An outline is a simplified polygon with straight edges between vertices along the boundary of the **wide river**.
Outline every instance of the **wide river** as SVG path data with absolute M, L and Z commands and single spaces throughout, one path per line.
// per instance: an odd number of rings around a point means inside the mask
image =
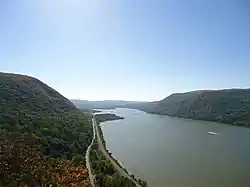
M 155 115 L 131 109 L 116 109 L 107 111 L 126 118 L 123 120 L 109 121 L 101 124 L 107 147 L 128 171 L 146 181 L 149 187 L 250 187 L 250 129 L 209 122 L 175 118 L 167 116 Z M 218 135 L 211 135 L 207 133 L 210 131 L 216 132 Z

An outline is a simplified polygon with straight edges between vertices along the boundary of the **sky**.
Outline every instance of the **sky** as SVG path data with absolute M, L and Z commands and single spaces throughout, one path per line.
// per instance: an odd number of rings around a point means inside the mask
M 244 0 L 96 0 L 0 0 L 0 71 L 24 74 L 36 77 L 58 91 L 63 95 L 71 99 L 106 100 L 104 99 L 151 101 L 162 99 L 172 93 L 203 89 L 246 88 L 250 88 L 250 1 Z

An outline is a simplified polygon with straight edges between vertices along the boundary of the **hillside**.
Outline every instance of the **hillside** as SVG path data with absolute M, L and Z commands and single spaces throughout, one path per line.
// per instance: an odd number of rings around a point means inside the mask
M 20 157 L 15 153 L 14 160 L 17 161 L 21 168 L 26 168 L 27 171 L 32 170 L 31 161 L 25 164 L 22 158 L 32 155 L 36 154 L 40 161 L 45 163 L 47 158 L 56 159 L 56 163 L 64 163 L 62 167 L 70 168 L 76 172 L 82 170 L 72 168 L 69 163 L 77 159 L 77 163 L 82 163 L 84 166 L 84 155 L 88 146 L 92 139 L 92 127 L 90 118 L 77 109 L 71 102 L 56 91 L 37 79 L 27 76 L 14 74 L 0 73 L 0 146 L 1 154 L 0 165 L 2 169 L 4 159 L 7 162 L 12 154 L 11 153 L 20 152 L 20 148 L 24 153 Z M 4 185 L 8 186 L 11 182 L 9 177 L 0 175 L 0 180 Z M 24 142 L 29 142 L 19 147 L 11 146 L 9 150 L 7 145 L 18 145 L 19 141 Z M 81 186 L 86 186 L 79 179 L 75 178 L 70 182 L 77 184 L 76 181 L 81 182 Z M 83 167 L 84 176 L 85 183 L 88 179 L 86 169 Z M 54 168 L 47 163 L 49 168 L 53 171 L 62 170 Z M 11 176 L 20 176 L 17 169 L 16 173 L 10 173 Z M 66 170 L 59 173 L 64 177 L 67 175 Z M 24 147 L 33 151 L 25 153 Z M 37 177 L 27 175 L 26 177 L 36 179 Z M 39 169 L 44 169 L 43 164 L 37 169 L 42 173 Z M 55 179 L 57 180 L 59 175 L 55 174 Z M 47 184 L 38 183 L 42 186 L 46 186 Z M 53 172 L 47 175 L 53 176 Z M 36 180 L 39 180 L 43 177 L 41 176 Z M 60 186 L 64 186 L 61 182 Z
M 138 105 L 127 105 L 127 107 L 139 109 L 150 113 L 166 115 L 201 120 L 214 121 L 233 125 L 250 127 L 250 89 L 228 89 L 226 90 L 203 90 L 184 93 L 176 93 L 171 95 L 160 101 L 145 103 Z
M 27 76 L 12 74 L 0 73 L 0 110 L 1 112 L 10 106 L 13 111 L 13 109 L 20 110 L 22 109 L 31 112 L 47 112 L 53 114 L 66 110 L 76 110 L 76 108 L 70 101 L 48 86 L 37 79 Z

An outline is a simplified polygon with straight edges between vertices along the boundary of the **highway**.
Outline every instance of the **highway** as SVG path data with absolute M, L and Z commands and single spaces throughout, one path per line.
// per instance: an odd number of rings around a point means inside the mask
M 92 118 L 93 133 L 93 138 L 91 143 L 88 148 L 85 156 L 86 164 L 88 170 L 90 182 L 92 186 L 92 187 L 96 187 L 95 183 L 94 180 L 95 182 L 94 176 L 92 172 L 90 161 L 90 151 L 93 144 L 96 136 L 93 119 Z

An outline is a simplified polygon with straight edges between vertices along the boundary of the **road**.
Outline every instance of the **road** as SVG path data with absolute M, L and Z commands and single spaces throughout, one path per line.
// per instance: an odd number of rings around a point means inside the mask
M 93 119 L 92 118 L 93 133 L 93 138 L 91 143 L 87 149 L 86 156 L 85 155 L 86 164 L 88 171 L 91 185 L 93 186 L 91 187 L 96 187 L 94 180 L 94 175 L 93 175 L 90 163 L 90 151 L 93 144 L 96 136 L 95 134 L 96 134 L 95 132 Z
M 102 139 L 100 135 L 99 129 L 97 125 L 97 123 L 93 115 L 93 126 L 95 130 L 96 134 L 96 137 L 98 142 L 98 146 L 100 150 L 106 158 L 108 160 L 110 160 L 111 164 L 115 167 L 118 172 L 120 172 L 120 174 L 129 179 L 138 187 L 142 187 L 139 183 L 128 174 L 122 167 L 118 164 L 117 163 L 108 153 L 102 142 Z

